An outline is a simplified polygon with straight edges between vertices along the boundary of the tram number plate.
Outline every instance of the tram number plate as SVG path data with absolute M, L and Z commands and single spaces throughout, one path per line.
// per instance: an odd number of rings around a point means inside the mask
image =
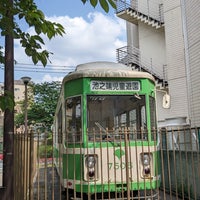
M 113 170 L 111 169 L 117 170 L 122 169 L 126 169 L 126 166 L 128 169 L 132 169 L 133 167 L 133 166 L 132 162 L 124 163 L 126 162 L 119 162 L 121 163 L 116 162 L 114 163 L 108 163 L 109 170 Z

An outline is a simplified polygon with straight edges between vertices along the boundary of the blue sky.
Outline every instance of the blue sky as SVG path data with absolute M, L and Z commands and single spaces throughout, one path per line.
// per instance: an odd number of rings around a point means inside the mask
M 114 9 L 110 7 L 110 11 L 107 15 L 99 5 L 94 9 L 90 3 L 83 4 L 80 0 L 35 0 L 36 3 L 39 9 L 43 11 L 48 20 L 54 21 L 62 24 L 65 28 L 66 34 L 62 37 L 56 37 L 50 41 L 44 38 L 45 42 L 44 48 L 53 53 L 50 57 L 50 62 L 44 69 L 39 63 L 39 66 L 34 66 L 30 58 L 29 58 L 24 54 L 24 50 L 20 46 L 19 41 L 15 41 L 15 59 L 18 63 L 15 67 L 15 80 L 19 79 L 23 76 L 30 76 L 34 82 L 42 82 L 46 81 L 50 82 L 56 80 L 61 80 L 68 72 L 72 71 L 77 64 L 88 62 L 101 60 L 110 61 L 116 61 L 116 49 L 126 45 L 126 26 L 124 21 L 116 17 Z M 0 69 L 0 82 L 4 82 L 4 72 L 1 66 Z M 29 27 L 26 31 L 33 33 L 33 29 Z
M 104 13 L 106 15 L 106 14 L 103 10 L 98 4 L 96 8 L 93 8 L 89 2 L 88 2 L 85 4 L 83 4 L 81 0 L 56 0 L 58 1 L 52 0 L 48 0 L 48 6 L 47 4 L 47 0 L 35 0 L 36 3 L 41 10 L 48 16 L 54 16 L 54 15 L 58 16 L 62 16 L 67 15 L 71 17 L 74 17 L 81 16 L 85 18 L 86 18 L 89 12 L 99 11 Z M 110 16 L 114 15 L 115 11 L 111 8 L 109 13 L 107 15 L 111 15 Z

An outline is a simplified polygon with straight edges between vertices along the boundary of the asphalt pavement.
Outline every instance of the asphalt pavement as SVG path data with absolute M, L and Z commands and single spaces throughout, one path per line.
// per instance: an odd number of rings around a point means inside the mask
M 36 180 L 34 184 L 34 200 L 39 199 L 54 199 L 58 200 L 63 199 L 61 190 L 60 181 L 55 168 L 49 167 L 47 169 L 43 168 L 42 167 L 37 175 L 37 176 Z M 46 181 L 46 185 L 45 183 Z
M 45 168 L 41 168 L 34 185 L 34 200 L 39 199 L 51 199 L 66 200 L 66 196 L 62 193 L 62 189 L 61 189 L 59 177 L 57 173 L 55 168 L 51 167 L 50 167 L 46 169 Z M 159 192 L 159 200 L 180 200 L 183 198 L 180 198 L 172 194 L 170 194 L 161 190 Z M 45 181 L 46 179 L 46 183 L 45 185 Z

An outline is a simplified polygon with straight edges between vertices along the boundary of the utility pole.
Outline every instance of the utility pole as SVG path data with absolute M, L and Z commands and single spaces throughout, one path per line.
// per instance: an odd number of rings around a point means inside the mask
M 28 126 L 27 111 L 28 98 L 27 95 L 28 97 L 27 90 L 27 86 L 31 79 L 30 77 L 23 77 L 21 78 L 25 86 L 25 114 L 24 112 L 25 118 L 24 122 L 25 124 L 25 134 L 27 137 L 28 133 L 28 129 L 27 131 Z
M 13 163 L 14 157 L 13 155 L 14 151 L 14 110 L 12 110 L 6 109 L 4 115 L 4 135 L 3 139 L 4 143 L 3 148 L 4 157 L 3 162 L 3 186 L 5 189 L 3 193 L 3 200 L 13 200 L 14 198 L 14 186 L 13 188 L 14 178 L 13 174 L 14 168 L 14 161 Z M 5 82 L 4 87 L 5 93 L 3 94 L 7 95 L 7 92 L 14 97 L 14 49 L 13 28 L 13 17 L 12 12 L 13 4 L 13 0 L 8 0 L 8 4 L 9 4 L 7 14 L 10 24 L 8 24 L 8 27 L 5 38 L 5 72 L 4 76 Z

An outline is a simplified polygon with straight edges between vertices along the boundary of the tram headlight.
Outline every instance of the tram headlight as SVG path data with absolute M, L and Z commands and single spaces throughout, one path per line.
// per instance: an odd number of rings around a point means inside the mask
M 143 178 L 150 178 L 151 173 L 152 173 L 151 169 L 152 165 L 151 167 L 152 164 L 151 162 L 152 156 L 152 154 L 147 152 L 148 153 L 141 153 L 141 158 L 140 156 L 141 160 L 141 166 L 142 164 L 141 169 L 141 173 L 143 174 L 141 174 Z
M 94 155 L 88 155 L 85 160 L 85 165 L 86 163 L 87 168 L 94 168 L 96 163 L 96 160 Z
M 146 166 L 150 165 L 150 158 L 149 154 L 144 154 L 143 157 L 143 165 Z
M 88 181 L 91 181 L 98 180 L 98 155 L 94 154 L 88 154 L 90 155 L 85 155 L 85 159 L 84 157 L 85 161 L 84 161 L 85 163 L 85 168 L 84 179 Z

